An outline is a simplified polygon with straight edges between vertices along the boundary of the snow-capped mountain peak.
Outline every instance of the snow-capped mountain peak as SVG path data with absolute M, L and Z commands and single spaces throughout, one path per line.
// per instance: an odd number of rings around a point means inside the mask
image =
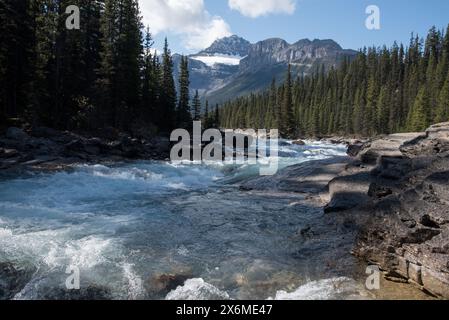
M 270 38 L 253 44 L 236 35 L 216 40 L 210 47 L 198 53 L 189 56 L 189 67 L 192 91 L 198 90 L 202 96 L 208 99 L 211 104 L 222 103 L 232 97 L 236 97 L 259 91 L 268 87 L 274 78 L 282 82 L 290 64 L 292 72 L 294 77 L 307 75 L 323 66 L 327 69 L 338 66 L 346 58 L 350 59 L 356 56 L 357 52 L 352 50 L 344 50 L 339 44 L 332 40 L 317 40 L 302 39 L 292 44 L 280 38 Z M 175 70 L 179 69 L 180 56 L 175 56 Z
M 240 37 L 233 35 L 234 36 L 227 37 L 220 39 L 216 40 L 210 47 L 198 53 L 199 56 L 218 55 L 237 56 L 242 57 L 247 56 L 251 46 L 250 42 Z

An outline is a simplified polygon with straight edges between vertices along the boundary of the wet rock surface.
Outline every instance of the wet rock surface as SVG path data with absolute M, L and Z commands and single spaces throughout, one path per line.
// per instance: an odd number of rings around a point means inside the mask
M 78 290 L 69 290 L 65 288 L 49 288 L 45 290 L 41 290 L 39 298 L 41 300 L 49 300 L 72 301 L 95 301 L 110 300 L 113 298 L 109 290 L 106 288 L 91 285 L 93 286 L 82 287 Z
M 7 129 L 5 134 L 0 137 L 0 170 L 13 172 L 23 170 L 34 171 L 55 171 L 67 169 L 72 165 L 78 163 L 102 163 L 123 161 L 139 159 L 144 160 L 164 160 L 169 157 L 170 143 L 168 139 L 157 137 L 147 140 L 134 138 L 122 133 L 108 133 L 102 134 L 98 137 L 88 137 L 70 132 L 62 132 L 50 128 L 40 127 L 30 129 L 26 131 L 19 128 L 12 127 Z
M 291 192 L 302 193 L 318 194 L 327 190 L 328 184 L 331 180 L 340 174 L 346 167 L 350 160 L 348 157 L 336 157 L 331 159 L 307 162 L 285 168 L 275 175 L 251 179 L 240 185 L 241 189 L 245 191 L 256 190 Z
M 10 263 L 0 262 L 0 300 L 8 300 L 14 298 L 14 296 L 22 290 L 30 280 L 35 270 L 22 268 L 18 268 Z
M 360 229 L 354 252 L 357 257 L 380 266 L 385 272 L 387 278 L 403 280 L 416 285 L 426 292 L 437 297 L 449 298 L 449 122 L 430 127 L 425 133 L 412 133 L 391 135 L 365 144 L 351 164 L 329 184 L 330 202 L 325 209 L 329 212 L 353 217 Z
M 177 288 L 184 285 L 187 280 L 193 278 L 193 276 L 189 274 L 161 274 L 159 275 L 155 275 L 150 278 L 145 284 L 146 289 L 150 298 L 161 298 L 165 297 L 168 293 Z

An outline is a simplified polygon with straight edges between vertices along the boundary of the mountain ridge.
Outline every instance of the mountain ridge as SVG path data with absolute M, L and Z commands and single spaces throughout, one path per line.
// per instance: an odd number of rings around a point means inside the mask
M 253 43 L 237 35 L 233 35 L 216 40 L 207 48 L 197 53 L 188 56 L 191 79 L 191 92 L 198 90 L 203 99 L 208 99 L 212 104 L 223 103 L 229 99 L 265 89 L 269 86 L 273 78 L 282 81 L 290 63 L 294 77 L 308 75 L 322 65 L 327 69 L 335 67 L 346 57 L 352 58 L 356 55 L 357 51 L 342 48 L 337 42 L 331 39 L 300 39 L 292 44 L 281 38 L 270 38 Z M 180 55 L 174 55 L 175 66 L 177 71 L 180 61 Z

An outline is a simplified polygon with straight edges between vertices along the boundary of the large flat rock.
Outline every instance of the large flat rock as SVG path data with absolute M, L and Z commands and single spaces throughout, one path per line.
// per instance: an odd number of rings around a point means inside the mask
M 326 160 L 314 161 L 303 163 L 286 168 L 273 176 L 258 177 L 247 181 L 241 184 L 242 190 L 275 191 L 318 194 L 327 188 L 329 182 L 340 174 L 346 167 L 351 160 L 347 157 L 340 157 Z
M 390 276 L 401 277 L 438 297 L 449 298 L 449 122 L 432 126 L 424 133 L 417 133 L 392 135 L 368 144 L 360 155 L 360 160 L 365 163 L 375 163 L 374 168 L 369 171 L 370 188 L 369 197 L 364 204 L 363 210 L 353 209 L 345 212 L 359 217 L 361 231 L 354 252 L 360 258 L 379 265 Z M 346 186 L 339 183 L 330 188 L 336 192 L 333 201 L 338 198 L 339 189 Z M 346 177 L 345 180 L 352 182 L 356 177 Z

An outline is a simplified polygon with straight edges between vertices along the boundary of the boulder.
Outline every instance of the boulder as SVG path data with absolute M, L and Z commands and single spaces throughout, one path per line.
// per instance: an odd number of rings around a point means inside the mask
M 38 293 L 38 299 L 42 300 L 77 301 L 96 301 L 109 300 L 113 299 L 110 290 L 107 288 L 95 285 L 90 285 L 88 286 L 83 286 L 78 290 L 69 290 L 65 288 L 45 288 L 41 289 Z
M 302 140 L 296 140 L 291 142 L 293 143 L 291 144 L 301 146 L 303 146 L 307 144 Z
M 449 122 L 445 122 L 447 123 L 442 123 L 431 126 L 430 128 L 426 130 L 426 134 L 428 139 L 433 140 L 437 140 L 441 142 L 449 143 Z
M 431 126 L 422 136 L 415 140 L 405 144 L 401 147 L 401 151 L 406 157 L 413 158 L 420 157 L 423 155 L 431 156 L 429 155 L 440 155 L 449 154 L 449 123 L 442 123 Z
M 341 173 L 346 167 L 349 162 L 348 157 L 337 157 L 337 158 L 303 163 L 289 167 L 279 171 L 275 176 L 267 176 L 252 178 L 244 182 L 240 186 L 241 190 L 264 190 L 288 192 L 305 193 L 316 194 L 324 192 L 329 182 Z
M 6 149 L 0 148 L 0 158 L 6 159 L 15 157 L 19 155 L 19 152 L 17 150 L 13 149 Z
M 22 142 L 27 140 L 30 138 L 28 134 L 23 131 L 22 129 L 14 127 L 11 127 L 7 129 L 6 134 L 6 138 L 17 141 L 21 141 Z
M 8 300 L 14 298 L 14 296 L 22 290 L 30 280 L 35 270 L 31 269 L 23 268 L 19 268 L 10 263 L 6 263 L 0 262 L 0 300 Z
M 192 275 L 178 274 L 159 274 L 161 275 L 156 275 L 152 277 L 146 282 L 145 286 L 148 292 L 151 297 L 164 297 L 170 292 L 180 286 L 183 286 L 186 281 L 192 277 Z
M 360 152 L 362 149 L 364 145 L 363 143 L 357 143 L 353 144 L 350 144 L 348 147 L 347 154 L 352 157 L 356 157 Z
M 222 300 L 230 300 L 229 295 L 225 292 L 220 290 L 216 287 L 206 282 L 203 279 L 200 278 L 196 279 L 191 279 L 187 280 L 183 286 L 178 287 L 172 291 L 166 296 L 166 300 Z
M 362 172 L 357 174 L 337 177 L 328 183 L 330 201 L 324 209 L 326 213 L 344 211 L 361 205 L 365 203 L 369 200 L 369 196 L 368 196 L 371 184 L 371 178 L 369 172 Z
M 370 164 L 376 164 L 381 157 L 396 158 L 403 158 L 404 156 L 401 150 L 402 147 L 415 141 L 419 139 L 425 138 L 426 134 L 424 133 L 402 133 L 400 134 L 393 134 L 377 140 L 372 141 L 366 144 L 359 153 L 358 157 L 363 163 Z
M 30 132 L 31 136 L 39 138 L 54 138 L 62 135 L 63 134 L 59 131 L 51 128 L 45 127 L 33 127 Z

